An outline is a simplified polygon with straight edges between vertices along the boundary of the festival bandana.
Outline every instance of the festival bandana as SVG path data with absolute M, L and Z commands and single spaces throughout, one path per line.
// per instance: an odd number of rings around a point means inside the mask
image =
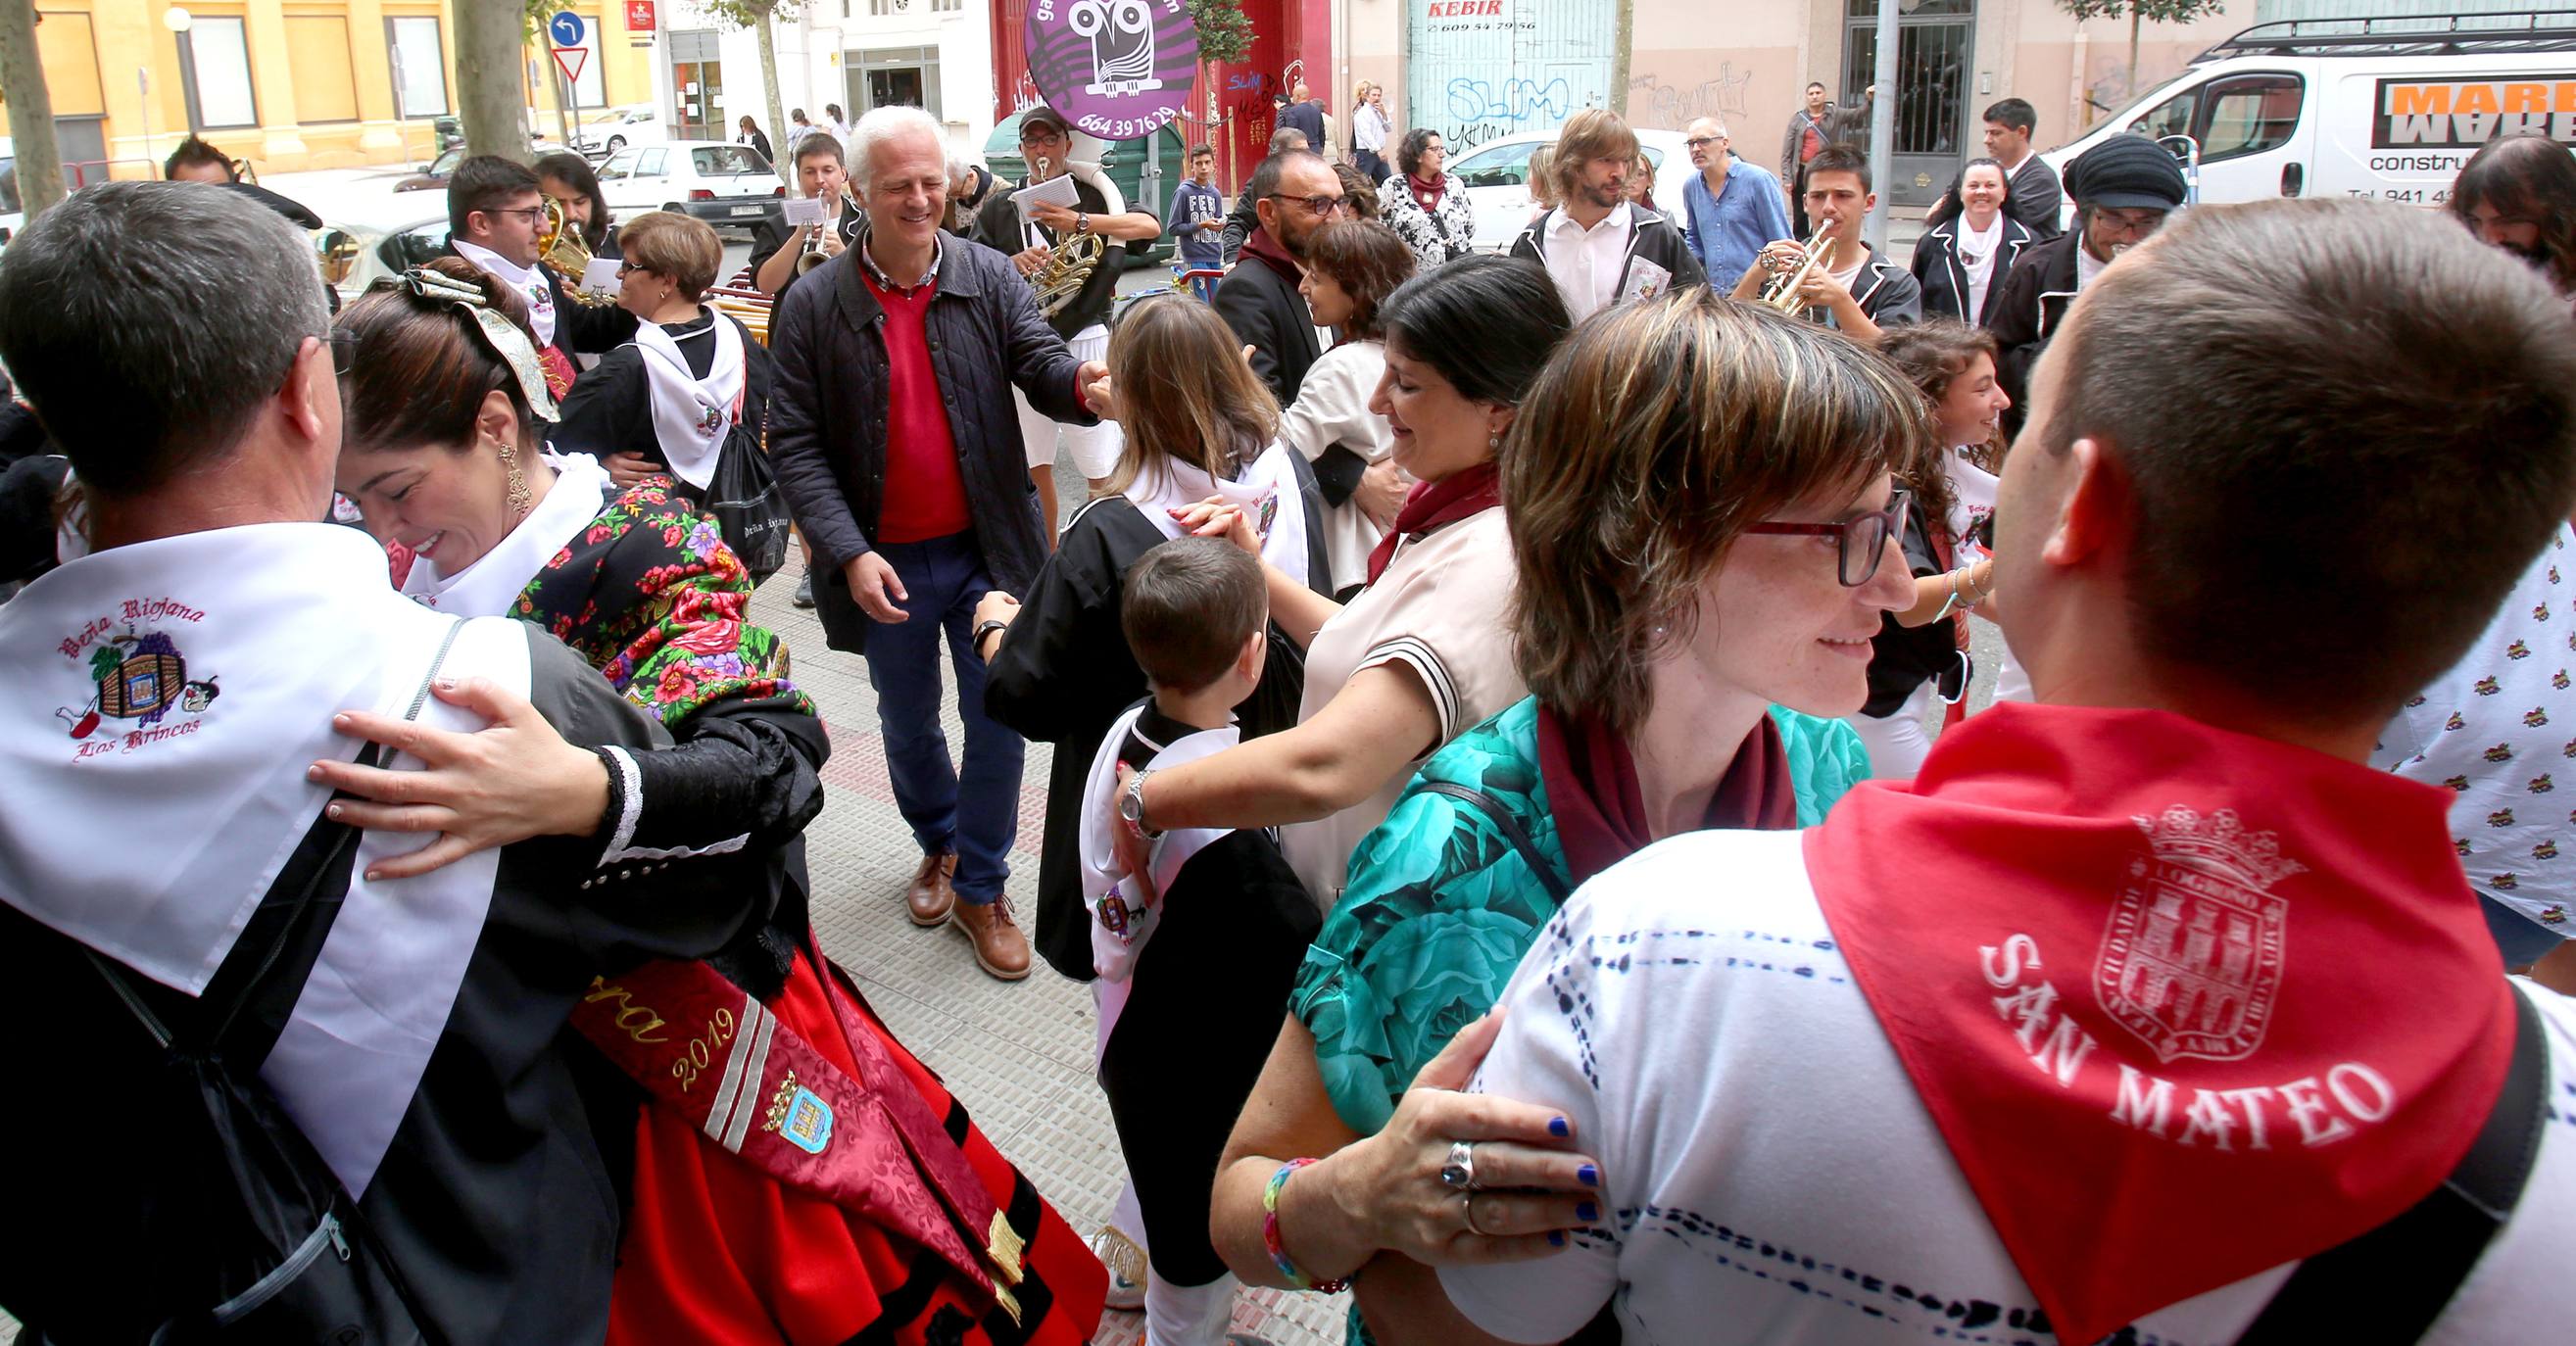
M 1401 507 L 1393 526 L 1379 541 L 1368 559 L 1367 582 L 1374 585 L 1391 561 L 1401 539 L 1418 536 L 1447 523 L 1470 517 L 1500 504 L 1498 468 L 1489 460 L 1434 482 L 1417 483 Z
M 1097 1017 L 1096 1061 L 1103 1055 L 1132 990 L 1132 974 L 1162 914 L 1161 894 L 1167 893 L 1182 869 L 1201 849 L 1225 837 L 1232 828 L 1175 828 L 1150 843 L 1150 884 L 1137 884 L 1118 859 L 1114 829 L 1125 825 L 1112 820 L 1120 755 L 1149 701 L 1143 701 L 1123 712 L 1103 738 L 1085 782 L 1078 849 L 1080 882 L 1091 923 Z M 1215 754 L 1240 743 L 1239 727 L 1230 726 L 1189 734 L 1161 747 L 1149 763 L 1127 763 L 1141 770 L 1168 770 Z
M 1866 997 L 1985 1212 L 2063 1342 L 2090 1342 L 2142 1315 L 2342 1243 L 2393 1218 L 2442 1182 L 2468 1149 L 2498 1098 L 2514 1039 L 2513 1001 L 2450 842 L 2445 793 L 2314 752 L 2152 711 L 2000 704 L 1943 736 L 1911 788 L 1865 783 L 1804 839 L 1816 895 Z
M 1302 585 L 1307 583 L 1309 556 L 1306 531 L 1307 517 L 1293 461 L 1294 450 L 1276 439 L 1230 480 L 1217 479 L 1197 466 L 1168 458 L 1138 473 L 1125 495 L 1144 517 L 1169 540 L 1183 536 L 1183 526 L 1169 512 L 1216 497 L 1240 508 L 1248 514 L 1261 541 L 1261 559 Z
M 633 343 L 644 358 L 655 438 L 672 473 L 693 488 L 704 490 L 712 479 L 723 445 L 732 426 L 739 421 L 744 398 L 747 358 L 741 331 L 727 315 L 710 311 L 712 322 L 707 334 L 715 347 L 708 376 L 697 379 L 673 337 L 659 323 L 640 323 Z

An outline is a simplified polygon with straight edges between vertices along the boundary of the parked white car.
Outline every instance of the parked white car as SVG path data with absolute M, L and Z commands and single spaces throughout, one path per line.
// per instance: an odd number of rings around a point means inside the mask
M 2375 198 L 2438 207 L 2467 159 L 2492 136 L 2515 129 L 2538 130 L 2576 147 L 2567 108 L 2576 106 L 2576 28 L 2563 13 L 2538 12 L 2299 20 L 2260 24 L 2211 47 L 2172 80 L 2137 99 L 2080 138 L 2040 156 L 2062 176 L 2069 161 L 2113 135 L 2132 130 L 2159 138 L 2197 166 L 2196 201 L 2218 204 L 2302 196 Z M 2062 208 L 2071 228 L 2074 202 Z
M 631 146 L 615 154 L 598 171 L 603 195 L 614 213 L 623 219 L 656 209 L 689 214 L 718 227 L 755 228 L 785 195 L 785 188 L 769 161 L 751 147 L 723 142 L 680 142 L 656 146 Z
M 593 160 L 608 158 L 631 146 L 660 145 L 669 143 L 667 134 L 654 107 L 648 103 L 612 108 L 587 118 L 574 135 L 575 148 Z
M 1474 249 L 1487 252 L 1504 251 L 1529 221 L 1534 209 L 1529 187 L 1529 162 L 1534 151 L 1554 144 L 1556 130 L 1502 136 L 1463 152 L 1453 150 L 1446 162 L 1446 170 L 1460 178 L 1474 206 Z M 1658 208 L 1678 220 L 1684 183 L 1694 174 L 1681 132 L 1641 128 L 1636 131 L 1642 152 L 1656 168 L 1652 195 Z

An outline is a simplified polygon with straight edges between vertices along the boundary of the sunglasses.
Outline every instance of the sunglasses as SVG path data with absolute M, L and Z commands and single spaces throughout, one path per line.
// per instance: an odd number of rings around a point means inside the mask
M 1882 563 L 1888 541 L 1899 534 L 1912 492 L 1900 487 L 1891 492 L 1890 504 L 1884 509 L 1834 523 L 1758 522 L 1743 529 L 1747 534 L 1836 537 L 1838 545 L 1838 580 L 1843 587 L 1856 588 L 1868 583 Z

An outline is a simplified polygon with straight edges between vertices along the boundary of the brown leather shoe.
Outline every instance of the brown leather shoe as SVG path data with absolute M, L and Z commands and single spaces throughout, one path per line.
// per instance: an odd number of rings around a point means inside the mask
M 949 921 L 956 896 L 951 883 L 957 858 L 952 852 L 935 855 L 926 854 L 907 888 L 905 895 L 910 919 L 918 927 L 936 927 Z
M 1028 976 L 1032 966 L 1029 942 L 1012 917 L 1007 897 L 988 904 L 955 903 L 949 924 L 968 938 L 978 964 L 994 978 L 1012 982 Z

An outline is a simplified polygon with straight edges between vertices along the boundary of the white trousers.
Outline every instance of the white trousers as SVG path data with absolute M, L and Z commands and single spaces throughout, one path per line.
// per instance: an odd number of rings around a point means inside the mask
M 1912 779 L 1928 755 L 1933 741 L 1924 724 L 1924 718 L 1935 699 L 1934 681 L 1927 680 L 1892 714 L 1882 718 L 1859 713 L 1848 718 L 1862 740 L 1870 759 L 1873 777 L 1881 779 Z
M 1028 464 L 1032 469 L 1055 463 L 1059 452 L 1059 439 L 1084 479 L 1096 481 L 1109 475 L 1123 450 L 1123 435 L 1116 422 L 1103 421 L 1093 427 L 1059 423 L 1038 412 L 1015 385 L 1012 389 Z M 1072 337 L 1067 344 L 1076 360 L 1095 361 L 1104 360 L 1108 338 L 1106 326 L 1095 324 Z

